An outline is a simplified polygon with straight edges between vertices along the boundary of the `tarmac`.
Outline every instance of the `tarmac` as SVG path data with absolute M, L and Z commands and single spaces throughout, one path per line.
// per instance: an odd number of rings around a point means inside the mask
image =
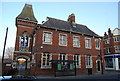
M 41 75 L 39 76 L 35 76 L 36 79 L 111 79 L 120 80 L 120 71 L 105 71 L 104 73 L 103 71 L 103 75 L 101 72 L 97 72 L 90 74 L 86 73 L 78 74 L 75 76 L 74 75 L 70 76 L 71 75 L 67 76 L 61 76 L 63 75 L 59 76 L 56 76 L 56 77 L 53 75 L 45 76 Z

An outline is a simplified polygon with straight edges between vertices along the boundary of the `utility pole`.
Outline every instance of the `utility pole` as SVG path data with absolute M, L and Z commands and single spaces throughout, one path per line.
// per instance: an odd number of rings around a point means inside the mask
M 4 57 L 6 44 L 8 31 L 8 26 L 6 30 L 6 34 L 5 38 L 3 51 L 2 60 L 2 77 L 4 74 Z

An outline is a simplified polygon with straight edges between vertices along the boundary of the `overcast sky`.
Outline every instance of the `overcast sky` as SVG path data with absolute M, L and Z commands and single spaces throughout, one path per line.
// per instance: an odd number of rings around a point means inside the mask
M 0 41 L 0 55 L 2 55 L 3 51 L 3 47 L 5 36 L 6 29 L 7 27 L 9 28 L 8 32 L 8 36 L 7 41 L 6 48 L 9 47 L 14 47 L 15 45 L 16 28 L 15 23 L 15 19 L 21 12 L 25 4 L 31 4 L 33 8 L 34 14 L 36 18 L 37 19 L 39 24 L 41 24 L 41 22 L 46 20 L 46 17 L 50 17 L 59 19 L 63 20 L 67 20 L 68 16 L 72 13 L 74 13 L 76 18 L 76 23 L 85 25 L 90 29 L 99 35 L 102 36 L 104 35 L 104 31 L 105 32 L 109 29 L 107 28 L 111 28 L 111 30 L 114 30 L 117 26 L 118 28 L 118 2 L 34 2 L 30 1 L 22 2 L 9 2 L 5 1 L 7 2 L 0 2 L 0 31 L 1 33 L 0 38 L 2 38 Z

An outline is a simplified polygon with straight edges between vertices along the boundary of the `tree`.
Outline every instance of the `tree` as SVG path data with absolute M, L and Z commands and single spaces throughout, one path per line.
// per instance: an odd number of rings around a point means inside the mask
M 6 50 L 5 55 L 7 58 L 13 59 L 14 48 L 12 47 L 8 47 Z

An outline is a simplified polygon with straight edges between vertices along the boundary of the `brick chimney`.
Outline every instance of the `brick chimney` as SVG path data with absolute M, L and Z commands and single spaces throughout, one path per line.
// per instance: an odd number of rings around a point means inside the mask
M 108 31 L 108 35 L 111 35 L 111 31 L 109 27 Z
M 105 31 L 104 36 L 107 36 L 106 32 Z
M 70 16 L 69 14 L 68 21 L 72 23 L 74 22 L 75 24 L 75 15 L 72 13 Z

